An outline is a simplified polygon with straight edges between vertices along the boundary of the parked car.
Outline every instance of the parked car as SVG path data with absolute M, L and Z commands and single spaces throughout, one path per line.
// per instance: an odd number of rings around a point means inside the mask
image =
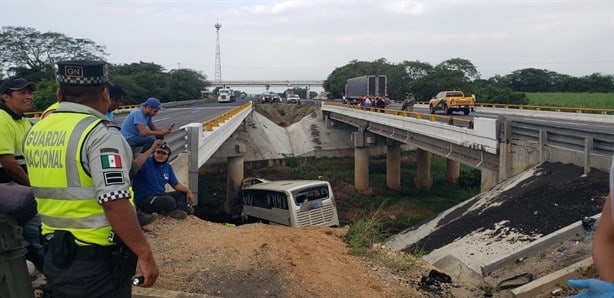
M 278 94 L 274 93 L 272 95 L 271 103 L 281 103 L 281 98 Z
M 299 104 L 300 103 L 300 99 L 299 95 L 295 94 L 291 94 L 287 96 L 286 102 L 289 103 Z
M 271 103 L 272 101 L 272 95 L 268 93 L 266 93 L 262 95 L 262 103 Z

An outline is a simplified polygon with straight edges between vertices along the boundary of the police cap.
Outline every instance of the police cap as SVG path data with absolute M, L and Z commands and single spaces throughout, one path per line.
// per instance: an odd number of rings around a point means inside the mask
M 99 86 L 108 82 L 108 65 L 105 61 L 85 60 L 72 60 L 68 61 L 57 62 L 57 76 L 58 84 L 66 86 L 81 86 L 85 87 L 92 86 Z

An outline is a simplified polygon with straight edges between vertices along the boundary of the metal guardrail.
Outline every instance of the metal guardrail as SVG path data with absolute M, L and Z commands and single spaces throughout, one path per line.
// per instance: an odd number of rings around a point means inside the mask
M 347 104 L 335 103 L 327 102 L 323 102 L 322 105 L 329 105 L 346 108 L 354 110 L 360 110 L 372 112 L 378 112 L 382 113 L 396 116 L 414 118 L 418 120 L 427 120 L 431 122 L 441 122 L 446 123 L 450 125 L 462 125 L 471 129 L 472 129 L 474 125 L 472 119 L 460 118 L 439 115 L 427 113 L 423 113 L 403 111 L 397 110 L 385 109 L 373 107 L 367 107 L 355 105 Z
M 203 130 L 206 131 L 212 131 L 215 129 L 214 128 L 218 127 L 222 124 L 242 111 L 252 106 L 252 102 L 250 101 L 230 111 L 226 112 L 221 115 L 217 117 L 204 122 L 203 125 Z
M 510 104 L 488 103 L 479 103 L 475 102 L 475 107 L 496 108 L 522 110 L 546 111 L 555 112 L 577 113 L 611 115 L 614 115 L 614 109 L 599 109 L 595 108 L 573 107 L 551 106 L 540 106 L 526 105 Z M 429 102 L 427 101 L 421 101 L 416 104 L 423 104 L 428 106 Z
M 516 140 L 537 142 L 544 145 L 555 146 L 578 151 L 587 151 L 591 153 L 606 156 L 610 156 L 614 155 L 614 132 L 598 132 L 587 129 L 571 128 L 562 128 L 550 125 L 514 119 L 515 120 L 504 120 L 511 122 L 508 124 L 511 128 L 511 138 Z M 501 125 L 506 125 L 502 122 Z
M 614 109 L 599 109 L 593 108 L 571 107 L 545 106 L 516 105 L 510 104 L 500 104 L 492 103 L 494 104 L 484 103 L 476 103 L 476 106 L 483 107 L 499 108 L 510 109 L 527 110 L 544 111 L 561 112 L 578 113 L 599 114 L 606 115 L 614 115 Z

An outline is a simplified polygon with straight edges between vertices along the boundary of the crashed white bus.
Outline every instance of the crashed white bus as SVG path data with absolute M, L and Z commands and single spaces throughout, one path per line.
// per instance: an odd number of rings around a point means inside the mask
M 317 180 L 294 180 L 270 181 L 252 178 L 244 181 L 239 195 L 242 203 L 242 215 L 252 219 L 256 219 L 269 223 L 296 227 L 315 226 L 339 226 L 339 221 L 333 193 L 329 182 Z

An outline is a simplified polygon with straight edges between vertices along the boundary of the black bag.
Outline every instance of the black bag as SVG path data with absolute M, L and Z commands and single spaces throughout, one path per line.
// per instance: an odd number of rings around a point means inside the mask
M 59 230 L 55 230 L 53 236 L 54 237 L 50 239 L 48 245 L 48 252 L 51 256 L 52 261 L 57 268 L 61 269 L 66 269 L 71 266 L 73 259 L 75 251 L 75 239 L 73 235 L 69 231 Z

